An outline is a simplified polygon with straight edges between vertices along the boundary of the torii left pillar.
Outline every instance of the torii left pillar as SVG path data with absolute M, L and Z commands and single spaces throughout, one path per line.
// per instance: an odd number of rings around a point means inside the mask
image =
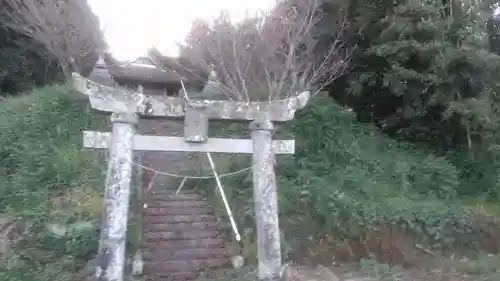
M 111 117 L 111 121 L 113 125 L 109 160 L 105 187 L 105 191 L 101 230 L 98 257 L 98 268 L 96 272 L 97 281 L 122 281 L 125 262 L 125 254 L 129 199 L 130 195 L 132 174 L 133 148 L 133 141 L 138 120 L 138 115 L 129 113 L 112 113 Z

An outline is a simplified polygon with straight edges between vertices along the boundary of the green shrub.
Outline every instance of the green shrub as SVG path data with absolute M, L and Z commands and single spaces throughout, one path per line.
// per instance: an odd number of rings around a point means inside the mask
M 279 171 L 284 177 L 297 181 L 296 171 L 312 171 L 317 176 L 329 176 L 336 180 L 337 188 L 364 193 L 372 193 L 378 190 L 377 186 L 388 185 L 396 191 L 405 192 L 432 193 L 439 197 L 446 198 L 454 197 L 459 182 L 457 168 L 444 158 L 435 156 L 431 151 L 405 143 L 400 143 L 387 137 L 378 131 L 373 125 L 359 124 L 352 113 L 336 104 L 327 97 L 320 96 L 311 102 L 303 111 L 299 111 L 294 121 L 283 129 L 283 135 L 295 137 L 297 145 L 296 155 L 284 158 L 280 165 Z
M 292 243 L 296 240 L 309 238 L 320 232 L 334 233 L 336 237 L 356 238 L 379 224 L 389 224 L 406 231 L 436 247 L 445 248 L 478 246 L 474 243 L 482 229 L 470 209 L 460 206 L 457 196 L 461 186 L 460 177 L 461 171 L 446 157 L 436 155 L 431 149 L 393 140 L 384 135 L 373 125 L 359 124 L 352 113 L 336 104 L 327 97 L 318 96 L 304 109 L 298 112 L 294 120 L 280 128 L 276 137 L 281 139 L 292 138 L 296 139 L 296 154 L 291 156 L 278 156 L 277 173 L 281 222 L 286 234 L 286 243 Z M 230 201 L 236 218 L 240 228 L 254 228 L 251 176 L 247 175 L 237 175 L 223 180 Z M 234 161 L 230 172 L 249 166 L 249 162 Z M 234 135 L 243 128 L 226 128 L 225 135 Z M 204 184 L 206 193 L 213 193 L 215 183 Z
M 91 190 L 102 185 L 102 165 L 91 152 L 82 149 L 82 130 L 93 128 L 98 129 L 104 126 L 103 118 L 91 112 L 85 103 L 78 99 L 77 94 L 67 86 L 54 86 L 34 91 L 27 95 L 5 99 L 0 104 L 0 175 L 0 212 L 26 215 L 31 216 L 49 212 L 51 200 L 72 189 Z
M 82 131 L 90 129 L 97 130 L 106 128 L 106 119 L 90 109 L 87 100 L 83 98 L 68 85 L 59 85 L 36 90 L 28 94 L 5 99 L 0 102 L 0 216 L 21 218 L 30 228 L 29 234 L 24 235 L 23 239 L 0 271 L 0 279 L 8 281 L 55 280 L 69 280 L 74 269 L 76 259 L 87 259 L 96 252 L 99 235 L 97 227 L 59 238 L 52 235 L 47 228 L 48 221 L 58 224 L 73 223 L 83 220 L 93 222 L 98 220 L 101 207 L 100 200 L 104 179 L 104 162 L 94 152 L 82 148 Z

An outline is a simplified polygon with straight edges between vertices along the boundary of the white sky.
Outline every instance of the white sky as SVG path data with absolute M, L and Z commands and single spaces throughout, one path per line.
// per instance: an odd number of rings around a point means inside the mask
M 128 60 L 144 55 L 149 47 L 155 46 L 165 55 L 177 56 L 178 52 L 176 42 L 182 42 L 189 31 L 192 23 L 196 18 L 212 19 L 218 16 L 221 10 L 227 10 L 235 22 L 244 17 L 246 12 L 253 13 L 259 10 L 266 10 L 272 8 L 276 0 L 87 0 L 94 12 L 99 18 L 111 51 L 118 60 Z

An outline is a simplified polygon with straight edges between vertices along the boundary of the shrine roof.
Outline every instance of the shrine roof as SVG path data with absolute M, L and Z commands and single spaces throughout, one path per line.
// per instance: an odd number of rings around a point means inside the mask
M 140 57 L 125 64 L 120 65 L 108 66 L 108 70 L 110 74 L 114 79 L 136 81 L 140 81 L 154 83 L 168 83 L 179 82 L 182 80 L 186 80 L 182 76 L 175 72 L 164 68 L 160 65 L 148 57 Z

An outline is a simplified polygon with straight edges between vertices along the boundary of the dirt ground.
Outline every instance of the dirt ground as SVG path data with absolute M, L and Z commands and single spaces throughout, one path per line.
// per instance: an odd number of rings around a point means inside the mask
M 386 264 L 379 264 L 374 261 L 364 261 L 347 265 L 328 267 L 343 281 L 500 281 L 500 259 L 498 256 L 486 255 L 476 260 L 470 260 L 462 259 L 457 261 L 447 259 L 434 267 L 403 269 L 397 266 L 390 266 Z M 222 270 L 211 274 L 200 277 L 197 281 L 224 281 L 234 280 L 245 281 L 256 280 L 256 270 L 255 266 L 247 266 L 236 270 Z M 308 278 L 307 280 L 285 280 L 288 281 L 332 281 L 330 280 L 317 280 Z

